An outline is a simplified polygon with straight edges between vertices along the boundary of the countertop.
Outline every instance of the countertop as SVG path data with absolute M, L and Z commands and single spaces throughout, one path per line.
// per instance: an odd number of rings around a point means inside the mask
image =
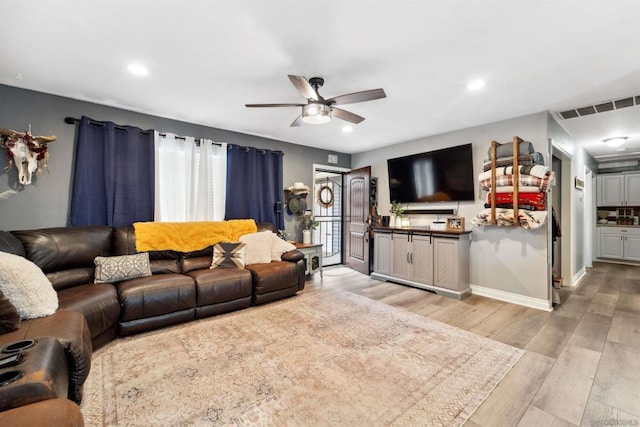
M 608 227 L 627 228 L 640 228 L 640 226 L 639 224 L 629 225 L 624 225 L 612 223 L 606 224 L 599 224 L 598 222 L 597 227 Z

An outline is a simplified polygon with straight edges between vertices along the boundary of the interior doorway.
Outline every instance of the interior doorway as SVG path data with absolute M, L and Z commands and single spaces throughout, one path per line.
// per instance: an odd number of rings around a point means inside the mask
M 313 194 L 312 212 L 319 224 L 314 234 L 314 243 L 322 243 L 323 256 L 322 261 L 323 267 L 342 264 L 344 247 L 343 236 L 343 175 L 350 169 L 321 165 L 314 165 Z

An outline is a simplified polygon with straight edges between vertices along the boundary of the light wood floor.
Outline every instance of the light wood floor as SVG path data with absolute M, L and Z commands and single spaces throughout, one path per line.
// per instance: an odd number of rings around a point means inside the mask
M 564 288 L 560 291 L 562 303 L 550 313 L 473 295 L 461 301 L 439 296 L 433 293 L 397 284 L 372 280 L 368 276 L 344 269 L 325 269 L 324 280 L 317 274 L 307 281 L 305 292 L 336 287 L 416 313 L 526 350 L 526 353 L 464 425 L 469 427 L 520 426 L 640 426 L 640 267 L 596 262 L 577 289 Z

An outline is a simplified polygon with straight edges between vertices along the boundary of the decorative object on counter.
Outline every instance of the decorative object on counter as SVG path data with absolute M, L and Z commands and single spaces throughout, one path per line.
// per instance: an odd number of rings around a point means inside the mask
M 398 227 L 402 226 L 400 218 L 403 214 L 405 210 L 400 202 L 392 201 L 391 207 L 389 211 L 392 214 L 389 225 L 391 227 Z
M 455 217 L 451 217 L 447 218 L 446 223 L 446 230 L 449 231 L 464 231 L 465 229 L 465 218 L 463 217 L 453 216 Z
M 633 208 L 618 208 L 616 211 L 616 225 L 633 225 L 635 222 L 635 214 Z
M 599 224 L 604 225 L 608 224 L 609 211 L 605 210 L 597 210 L 597 215 L 599 219 L 598 222 Z
M 57 136 L 33 136 L 31 133 L 31 127 L 29 124 L 29 130 L 24 133 L 5 128 L 0 127 L 0 148 L 4 148 L 7 152 L 8 164 L 6 168 L 9 171 L 14 164 L 18 172 L 18 182 L 22 185 L 27 185 L 31 184 L 33 173 L 41 174 L 43 168 L 48 170 L 47 165 L 48 157 L 47 144 L 56 140 Z
M 303 243 L 307 244 L 311 244 L 311 233 L 313 229 L 314 231 L 320 222 L 316 221 L 313 215 L 310 211 L 306 211 L 303 215 L 301 219 L 301 225 L 303 229 L 302 235 L 303 237 Z

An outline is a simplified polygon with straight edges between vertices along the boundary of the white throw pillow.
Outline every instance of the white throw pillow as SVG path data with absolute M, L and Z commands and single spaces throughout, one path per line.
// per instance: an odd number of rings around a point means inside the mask
M 272 232 L 270 231 L 263 231 L 254 233 L 246 234 L 240 237 L 239 241 L 246 244 L 245 255 L 245 265 L 257 264 L 262 263 L 267 263 L 271 262 Z
M 51 283 L 39 267 L 25 258 L 17 255 L 0 252 L 0 289 L 16 308 L 22 319 L 28 319 L 42 317 L 55 313 L 58 307 L 58 296 Z
M 272 233 L 271 259 L 271 261 L 281 261 L 281 256 L 286 252 L 296 249 L 296 246 L 284 240 L 279 237 L 274 233 Z

